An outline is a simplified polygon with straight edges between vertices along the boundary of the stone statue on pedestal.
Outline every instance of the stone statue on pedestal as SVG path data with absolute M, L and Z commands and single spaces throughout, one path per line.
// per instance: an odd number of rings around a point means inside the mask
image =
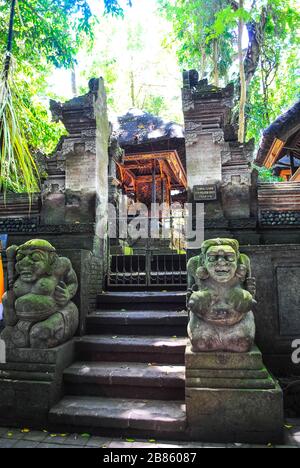
M 54 247 L 48 242 L 44 240 L 32 240 L 20 246 L 12 246 L 7 249 L 8 269 L 8 278 L 9 288 L 3 298 L 5 328 L 0 336 L 5 343 L 7 348 L 31 348 L 46 349 L 56 347 L 64 343 L 73 337 L 78 327 L 79 319 L 79 313 L 77 307 L 72 301 L 78 289 L 78 283 L 76 274 L 69 259 L 59 257 Z
M 187 299 L 190 318 L 188 329 L 190 341 L 187 346 L 185 355 L 186 373 L 186 403 L 187 419 L 190 436 L 193 440 L 209 442 L 216 441 L 222 443 L 283 443 L 283 394 L 278 382 L 270 375 L 263 362 L 262 354 L 254 343 L 255 333 L 255 322 L 252 310 L 255 303 L 256 282 L 251 273 L 250 259 L 239 251 L 239 242 L 231 239 L 214 239 L 203 242 L 200 255 L 191 259 L 188 265 L 188 277 L 189 287 Z
M 190 318 L 188 330 L 193 352 L 206 352 L 219 351 L 243 353 L 249 352 L 253 347 L 255 336 L 255 322 L 252 308 L 255 303 L 256 284 L 255 279 L 251 277 L 251 268 L 250 259 L 245 255 L 240 253 L 238 241 L 231 239 L 214 239 L 203 242 L 200 255 L 191 259 L 188 265 L 188 292 L 187 301 Z

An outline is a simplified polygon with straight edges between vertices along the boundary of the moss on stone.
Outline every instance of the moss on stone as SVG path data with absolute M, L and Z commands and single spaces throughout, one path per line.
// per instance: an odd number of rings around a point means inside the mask
M 36 249 L 43 250 L 49 252 L 56 252 L 56 250 L 48 241 L 40 239 L 34 239 L 27 241 L 27 242 L 19 247 L 18 250 L 26 250 L 30 249 L 31 250 Z

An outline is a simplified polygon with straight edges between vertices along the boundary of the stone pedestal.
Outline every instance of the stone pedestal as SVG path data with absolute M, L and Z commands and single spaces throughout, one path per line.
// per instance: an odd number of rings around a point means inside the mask
M 189 345 L 186 350 L 186 394 L 187 416 L 190 436 L 192 440 L 207 442 L 234 443 L 253 443 L 257 444 L 282 443 L 284 422 L 282 390 L 264 366 L 261 353 L 257 347 L 253 348 L 251 352 L 242 354 L 236 353 L 193 353 Z
M 63 397 L 63 372 L 74 360 L 74 340 L 71 341 L 56 348 L 43 350 L 35 349 L 17 349 L 7 350 L 5 364 L 0 364 L 0 425 L 18 427 L 24 426 L 35 427 L 40 427 L 47 425 L 49 409 L 58 402 Z

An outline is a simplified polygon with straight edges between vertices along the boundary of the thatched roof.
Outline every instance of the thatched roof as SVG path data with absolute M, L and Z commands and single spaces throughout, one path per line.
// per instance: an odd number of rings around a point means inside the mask
M 162 140 L 177 139 L 184 139 L 184 131 L 182 126 L 173 122 L 168 122 L 161 118 L 141 110 L 132 108 L 128 111 L 126 115 L 119 117 L 113 127 L 114 132 L 118 138 L 119 144 L 123 147 Z
M 286 142 L 297 133 L 300 131 L 300 100 L 294 106 L 285 113 L 279 117 L 265 130 L 263 134 L 263 138 L 257 155 L 256 162 L 261 165 L 263 164 L 275 140 L 278 139 L 284 142 Z

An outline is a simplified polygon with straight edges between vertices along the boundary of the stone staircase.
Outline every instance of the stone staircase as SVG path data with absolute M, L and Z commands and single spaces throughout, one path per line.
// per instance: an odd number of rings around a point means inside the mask
M 105 293 L 99 297 L 99 309 L 87 318 L 87 335 L 77 339 L 77 361 L 64 372 L 65 397 L 50 411 L 50 422 L 55 430 L 81 431 L 109 436 L 132 436 L 150 438 L 181 440 L 185 438 L 186 419 L 185 404 L 185 375 L 184 358 L 186 343 L 187 314 L 184 310 L 185 304 L 185 294 L 180 292 L 141 292 L 119 293 Z

